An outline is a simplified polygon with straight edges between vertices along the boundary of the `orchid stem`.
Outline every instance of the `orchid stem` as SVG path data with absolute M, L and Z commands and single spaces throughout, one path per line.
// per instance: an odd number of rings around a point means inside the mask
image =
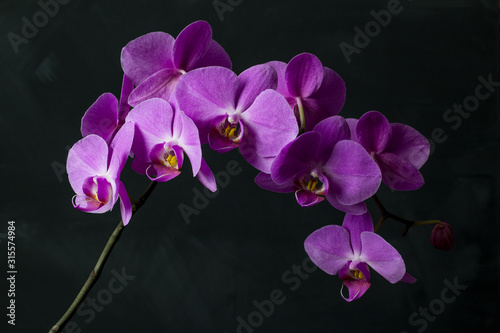
M 119 239 L 124 228 L 123 222 L 121 220 L 111 235 L 87 280 L 78 294 L 66 312 L 50 330 L 49 333 L 54 333 L 62 331 L 62 330 L 74 314 L 100 276 L 104 266 L 112 250 Z M 158 183 L 153 181 L 149 185 L 139 200 L 132 202 L 132 216 L 144 204 Z
M 402 235 L 403 236 L 405 236 L 410 228 L 415 225 L 416 222 L 411 221 L 398 216 L 388 212 L 381 202 L 379 198 L 375 195 L 372 196 L 372 197 L 379 209 L 381 213 L 381 216 L 378 222 L 374 228 L 374 232 L 377 233 L 386 219 L 391 218 L 395 220 L 404 224 L 406 228 L 405 229 Z
M 433 224 L 438 224 L 443 225 L 442 221 L 438 220 L 428 220 L 424 221 L 418 221 L 414 222 L 412 226 L 426 225 Z
M 301 98 L 298 98 L 296 99 L 299 113 L 300 127 L 299 133 L 304 133 L 305 131 L 306 124 L 305 117 L 304 108 L 302 103 Z

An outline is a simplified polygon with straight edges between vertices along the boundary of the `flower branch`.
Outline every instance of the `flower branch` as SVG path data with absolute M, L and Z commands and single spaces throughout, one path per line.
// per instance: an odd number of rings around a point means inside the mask
M 403 218 L 389 212 L 387 210 L 383 205 L 380 200 L 376 195 L 371 196 L 375 202 L 381 213 L 381 217 L 380 217 L 378 222 L 374 229 L 375 234 L 380 229 L 383 223 L 386 219 L 391 218 L 404 224 L 405 225 L 405 229 L 402 234 L 402 236 L 405 236 L 411 227 L 423 225 L 437 224 L 441 227 L 444 227 L 448 224 L 439 220 L 412 221 Z
M 406 228 L 405 229 L 402 235 L 403 236 L 405 236 L 410 228 L 414 225 L 414 222 L 403 218 L 393 214 L 388 211 L 387 210 L 383 205 L 380 200 L 376 195 L 371 196 L 375 202 L 381 213 L 381 216 L 374 229 L 374 231 L 376 234 L 386 219 L 391 218 L 404 224 Z
M 66 312 L 50 330 L 49 333 L 55 333 L 61 331 L 72 317 L 100 276 L 104 266 L 112 250 L 119 239 L 124 228 L 123 220 L 121 220 L 114 230 L 104 248 L 97 262 L 84 285 Z M 157 184 L 157 182 L 152 181 L 138 201 L 132 200 L 132 216 L 145 203 L 153 191 Z

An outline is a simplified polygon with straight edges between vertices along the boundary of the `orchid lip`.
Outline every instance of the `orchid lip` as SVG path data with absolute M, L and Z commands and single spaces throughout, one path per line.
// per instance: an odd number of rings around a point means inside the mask
M 83 185 L 83 193 L 88 197 L 102 204 L 105 204 L 112 199 L 112 192 L 111 185 L 108 180 L 104 177 L 100 176 L 96 176 L 94 177 L 88 177 Z
M 175 144 L 161 143 L 153 147 L 150 153 L 150 164 L 146 170 L 146 174 L 151 180 L 160 181 L 167 181 L 175 177 L 181 173 L 180 169 L 181 169 L 183 162 L 183 151 L 181 147 Z
M 326 186 L 327 185 L 320 180 L 320 177 L 316 172 L 312 172 L 306 175 L 305 175 L 296 181 L 295 184 L 298 188 L 299 189 L 301 189 L 309 191 L 317 195 L 322 196 L 326 195 L 327 190 Z
M 227 115 L 227 118 L 223 121 L 215 128 L 212 131 L 216 133 L 222 137 L 233 142 L 233 143 L 238 144 L 241 142 L 242 134 L 241 127 L 239 123 L 239 115 L 237 114 Z
M 294 184 L 295 195 L 298 203 L 302 206 L 307 207 L 314 205 L 324 200 L 326 195 L 328 191 L 328 182 L 326 178 L 322 176 L 316 177 L 316 173 L 308 173 L 304 175 L 295 179 Z
M 73 205 L 74 207 L 84 211 L 94 211 L 100 208 L 105 205 L 112 200 L 113 194 L 113 190 L 111 184 L 107 178 L 103 176 L 95 176 L 86 178 L 83 184 L 82 189 L 82 193 L 75 195 L 72 199 Z

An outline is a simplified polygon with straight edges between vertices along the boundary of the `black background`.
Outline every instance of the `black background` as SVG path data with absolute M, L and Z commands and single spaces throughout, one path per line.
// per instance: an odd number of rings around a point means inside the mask
M 327 224 L 341 224 L 343 216 L 326 202 L 308 209 L 297 206 L 293 195 L 263 191 L 252 182 L 257 173 L 235 151 L 222 155 L 206 150 L 205 158 L 215 174 L 225 170 L 231 160 L 238 164 L 242 172 L 230 177 L 214 198 L 186 223 L 177 207 L 182 203 L 193 206 L 194 190 L 203 188 L 187 169 L 178 179 L 159 185 L 151 197 L 126 228 L 89 297 L 100 297 L 108 303 L 91 315 L 74 315 L 74 332 L 237 332 L 238 317 L 259 321 L 254 301 L 264 302 L 276 288 L 284 293 L 279 303 L 253 332 L 465 332 L 498 330 L 499 287 L 498 138 L 498 88 L 459 124 L 442 119 L 446 110 L 474 95 L 480 76 L 498 81 L 498 2 L 486 0 L 453 0 L 401 1 L 401 11 L 348 62 L 338 44 L 344 42 L 354 46 L 355 26 L 363 30 L 374 18 L 370 12 L 386 9 L 389 1 L 233 1 L 232 11 L 224 12 L 222 21 L 211 1 L 69 1 L 15 52 L 7 36 L 12 32 L 22 37 L 23 17 L 33 23 L 33 15 L 42 10 L 37 1 L 0 1 L 0 111 L 0 248 L 1 276 L 5 277 L 7 257 L 7 221 L 16 221 L 16 326 L 6 325 L 7 285 L 4 277 L 1 284 L 1 324 L 9 332 L 46 332 L 62 316 L 85 281 L 120 216 L 118 207 L 108 214 L 94 215 L 75 210 L 70 203 L 73 193 L 63 169 L 68 148 L 80 139 L 80 120 L 87 108 L 104 92 L 120 93 L 121 82 L 120 51 L 127 42 L 150 31 L 166 31 L 175 37 L 187 24 L 200 19 L 207 20 L 213 28 L 213 36 L 230 54 L 236 74 L 255 64 L 277 59 L 286 62 L 299 53 L 310 52 L 343 77 L 347 87 L 347 101 L 340 115 L 355 118 L 370 110 L 380 110 L 390 121 L 409 124 L 431 140 L 433 131 L 442 133 L 422 171 L 427 184 L 413 192 L 393 192 L 382 186 L 378 195 L 391 212 L 412 220 L 439 219 L 452 223 L 456 236 L 456 248 L 448 253 L 434 249 L 429 242 L 431 226 L 412 229 L 406 237 L 401 237 L 403 226 L 388 220 L 380 232 L 404 256 L 408 272 L 418 279 L 417 284 L 391 284 L 373 272 L 371 289 L 360 299 L 349 304 L 340 297 L 341 281 L 317 269 L 306 276 L 287 271 L 306 258 L 302 242 L 313 231 Z M 133 197 L 138 197 L 149 182 L 145 177 L 134 174 L 128 163 L 122 178 Z M 136 277 L 118 293 L 107 292 L 115 271 Z M 445 280 L 468 286 L 450 303 L 440 301 L 442 293 L 451 298 Z M 411 313 L 432 306 L 429 320 L 418 314 L 411 323 Z M 380 214 L 370 200 L 368 205 L 375 221 Z

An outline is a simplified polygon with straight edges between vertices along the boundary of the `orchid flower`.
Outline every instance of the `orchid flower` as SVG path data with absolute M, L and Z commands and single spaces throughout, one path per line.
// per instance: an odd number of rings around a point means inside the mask
M 295 192 L 297 202 L 302 206 L 311 206 L 320 202 L 326 198 L 332 206 L 342 211 L 353 214 L 364 214 L 367 209 L 363 201 L 375 194 L 381 182 L 380 169 L 360 144 L 350 140 L 349 128 L 345 120 L 339 116 L 332 116 L 318 123 L 311 132 L 304 133 L 283 148 L 272 163 L 270 174 L 260 173 L 254 181 L 261 187 L 268 190 L 282 193 Z
M 67 161 L 67 170 L 69 181 L 76 194 L 72 200 L 74 208 L 91 213 L 103 213 L 111 210 L 119 197 L 120 201 L 120 207 L 123 224 L 127 225 L 132 215 L 131 203 L 124 185 L 120 179 L 120 174 L 128 157 L 131 147 L 134 134 L 134 125 L 125 123 L 117 133 L 109 146 L 103 138 L 95 134 L 91 134 L 78 141 L 69 151 Z
M 197 177 L 204 185 L 212 191 L 216 190 L 215 179 L 207 164 L 203 161 L 198 131 L 194 122 L 180 110 L 173 108 L 169 102 L 158 98 L 154 98 L 138 104 L 127 116 L 126 121 L 135 124 L 135 135 L 131 150 L 135 156 L 131 167 L 140 174 L 146 174 L 152 181 L 164 182 L 172 179 L 180 174 L 184 159 L 184 153 L 188 156 L 191 163 L 193 175 Z
M 104 93 L 91 105 L 84 115 L 81 121 L 81 132 L 83 137 L 91 134 L 95 134 L 101 137 L 109 144 L 122 125 L 130 109 L 130 107 L 127 102 L 129 96 L 133 88 L 132 82 L 125 74 L 122 83 L 122 87 L 120 101 L 111 93 Z
M 392 189 L 404 191 L 417 189 L 424 184 L 424 180 L 419 170 L 427 160 L 430 152 L 430 145 L 427 139 L 417 131 L 408 125 L 397 123 L 389 123 L 387 119 L 380 113 L 376 111 L 371 111 L 364 114 L 359 120 L 353 119 L 347 119 L 352 135 L 351 139 L 361 144 L 377 163 L 381 169 L 383 182 Z
M 272 160 L 284 146 L 296 137 L 298 133 L 298 126 L 292 111 L 284 97 L 275 91 L 277 79 L 275 70 L 267 65 L 256 65 L 244 71 L 238 76 L 229 69 L 221 67 L 208 67 L 194 70 L 186 74 L 179 80 L 174 99 L 177 104 L 195 123 L 199 128 L 201 144 L 208 143 L 212 149 L 222 153 L 238 147 L 244 158 L 254 167 L 265 172 L 269 172 Z
M 303 53 L 292 58 L 288 64 L 278 61 L 272 61 L 267 63 L 274 67 L 278 75 L 278 82 L 277 91 L 285 97 L 293 109 L 297 119 L 301 125 L 301 131 L 311 131 L 317 123 L 324 119 L 339 113 L 344 104 L 346 96 L 346 88 L 343 79 L 334 71 L 327 67 L 324 67 L 319 59 L 311 53 Z
M 407 274 L 404 262 L 397 250 L 379 235 L 373 232 L 373 224 L 369 212 L 361 215 L 346 214 L 342 226 L 334 225 L 328 225 L 311 233 L 304 242 L 305 250 L 311 259 L 317 266 L 328 274 L 333 275 L 338 274 L 344 286 L 348 288 L 349 297 L 341 296 L 348 302 L 360 298 L 367 291 L 371 284 L 369 266 L 393 284 L 400 281 L 410 283 L 417 281 L 411 275 Z
M 123 48 L 121 55 L 121 63 L 125 74 L 130 77 L 136 88 L 132 93 L 128 101 L 130 105 L 135 106 L 141 102 L 154 97 L 169 99 L 176 86 L 177 82 L 182 75 L 194 69 L 209 66 L 219 66 L 231 68 L 231 62 L 229 57 L 222 47 L 212 39 L 212 31 L 210 25 L 204 21 L 196 21 L 184 28 L 175 40 L 170 34 L 162 32 L 154 32 L 141 36 L 130 42 Z

